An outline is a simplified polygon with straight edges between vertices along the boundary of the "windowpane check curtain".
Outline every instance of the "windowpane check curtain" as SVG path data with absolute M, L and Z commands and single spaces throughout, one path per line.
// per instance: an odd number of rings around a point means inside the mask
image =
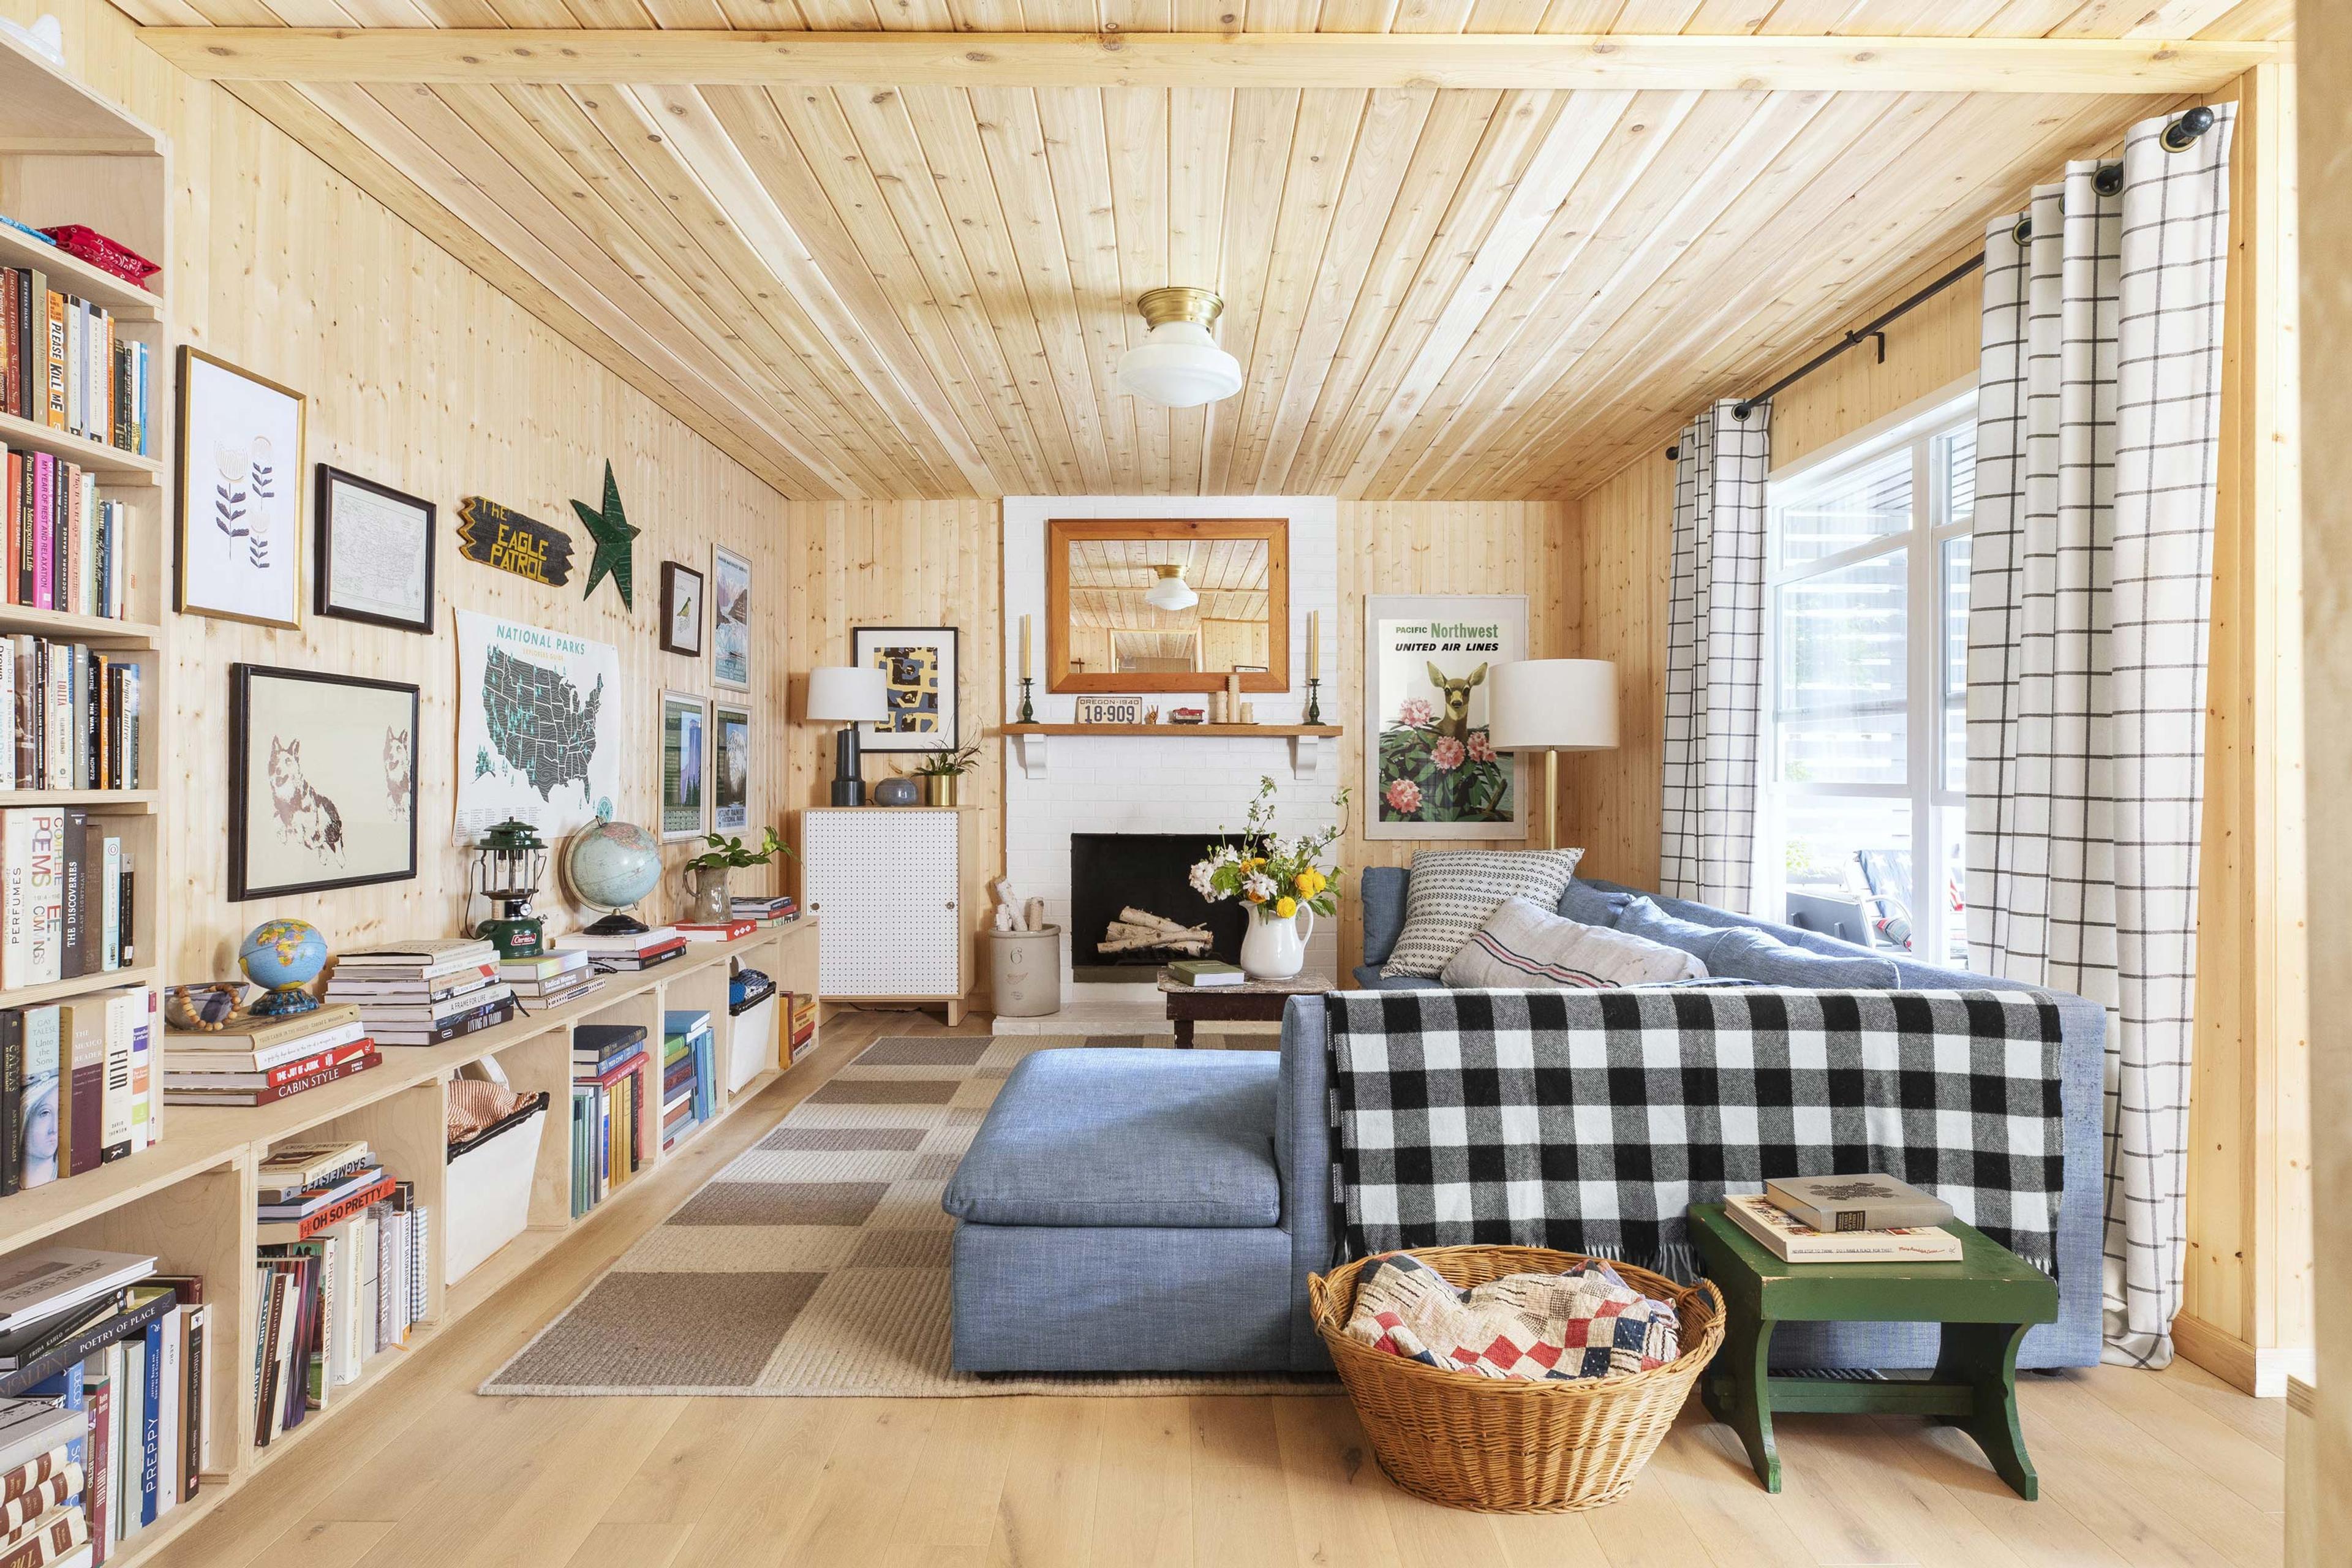
M 1757 791 L 1769 407 L 1759 405 L 1740 420 L 1729 400 L 1716 404 L 1684 430 L 1678 445 L 1672 540 L 1666 712 L 1664 742 L 1661 887 L 1668 894 L 1744 912 L 1749 904 Z
M 1969 641 L 1967 899 L 1971 963 L 1982 972 L 2077 993 L 2107 1007 L 2105 1265 L 2107 1360 L 2164 1365 L 2183 1276 L 2185 1148 L 2195 986 L 2198 854 L 2233 107 L 2222 105 L 2211 128 L 2181 153 L 2162 147 L 2163 118 L 2140 123 L 2127 135 L 2119 191 L 2102 194 L 2097 163 L 2070 163 L 2063 184 L 2036 189 L 2021 244 L 2014 214 L 1988 228 Z

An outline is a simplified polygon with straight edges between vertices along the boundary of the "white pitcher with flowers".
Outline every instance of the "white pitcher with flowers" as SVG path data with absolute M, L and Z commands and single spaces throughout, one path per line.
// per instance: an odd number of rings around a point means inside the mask
M 1205 899 L 1215 902 L 1240 897 L 1249 907 L 1249 920 L 1239 954 L 1240 966 L 1252 981 L 1287 980 L 1301 972 L 1317 916 L 1330 918 L 1336 911 L 1341 869 L 1326 859 L 1343 834 L 1348 793 L 1344 788 L 1332 799 L 1340 819 L 1320 832 L 1284 840 L 1275 831 L 1277 786 L 1273 777 L 1263 777 L 1238 842 L 1222 836 L 1190 872 L 1191 886 Z

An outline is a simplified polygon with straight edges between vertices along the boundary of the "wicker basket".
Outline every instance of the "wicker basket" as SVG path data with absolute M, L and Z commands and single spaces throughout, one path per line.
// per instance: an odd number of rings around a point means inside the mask
M 1682 1353 L 1664 1367 L 1607 1378 L 1550 1381 L 1498 1380 L 1439 1369 L 1363 1344 L 1344 1333 L 1366 1258 L 1308 1279 L 1315 1322 L 1339 1372 L 1383 1471 L 1403 1490 L 1444 1505 L 1488 1511 L 1567 1511 L 1605 1505 L 1626 1496 L 1724 1338 L 1724 1302 L 1711 1281 L 1686 1288 L 1646 1269 L 1610 1264 L 1632 1288 L 1677 1307 Z M 1528 1247 L 1464 1246 L 1415 1250 L 1411 1254 L 1459 1288 L 1474 1287 L 1513 1273 L 1566 1273 L 1589 1260 L 1570 1253 Z

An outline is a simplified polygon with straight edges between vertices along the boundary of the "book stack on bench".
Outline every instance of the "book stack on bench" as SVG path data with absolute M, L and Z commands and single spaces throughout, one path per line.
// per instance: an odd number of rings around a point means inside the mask
M 336 1389 L 356 1383 L 375 1355 L 405 1344 L 425 1307 L 425 1211 L 415 1203 L 414 1186 L 389 1173 L 364 1141 L 324 1140 L 277 1145 L 260 1169 L 256 1284 L 260 1342 L 253 1373 L 256 1395 L 254 1441 L 259 1447 L 302 1423 L 309 1412 L 327 1407 Z
M 795 900 L 789 894 L 760 897 L 739 896 L 730 900 L 730 914 L 733 921 L 751 921 L 757 928 L 771 928 L 796 920 L 798 916 Z
M 637 932 L 596 933 L 578 931 L 558 938 L 553 945 L 555 952 L 583 952 L 599 973 L 623 973 L 639 972 L 680 958 L 688 946 L 686 935 L 676 927 L 658 927 Z
M 382 1058 L 357 1006 L 331 1003 L 310 1011 L 284 1017 L 239 1017 L 215 1031 L 167 1030 L 164 1038 L 163 1085 L 165 1104 L 257 1106 L 270 1104 L 375 1068 Z
M 541 1012 L 601 990 L 604 979 L 592 969 L 586 952 L 575 950 L 500 961 L 498 966 L 499 978 L 510 988 L 520 1007 L 527 1013 Z
M 1769 1181 L 1763 1194 L 1727 1194 L 1724 1214 L 1776 1257 L 1790 1263 L 1959 1263 L 1963 1248 L 1958 1237 L 1940 1227 L 1954 1217 L 1949 1204 L 1887 1175 L 1866 1173 L 1787 1178 Z
M 517 1011 L 513 989 L 499 977 L 500 956 L 489 942 L 469 939 L 419 939 L 339 954 L 329 984 L 328 1000 L 356 1004 L 378 1046 L 437 1046 L 511 1021 Z
M 104 1563 L 126 1538 L 197 1495 L 202 1471 L 215 1468 L 209 1416 L 216 1354 L 201 1279 L 157 1273 L 154 1257 L 44 1247 L 0 1260 L 0 1564 L 68 1568 Z
M 639 1026 L 581 1025 L 572 1030 L 572 1215 L 579 1218 L 630 1178 L 652 1155 L 646 1087 L 647 1068 L 646 1031 Z

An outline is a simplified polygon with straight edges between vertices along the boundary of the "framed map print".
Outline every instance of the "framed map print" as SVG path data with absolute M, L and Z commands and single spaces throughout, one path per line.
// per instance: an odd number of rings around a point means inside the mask
M 419 689 L 414 685 L 241 663 L 231 666 L 229 857 L 231 900 L 240 901 L 415 878 L 417 874 L 417 769 Z
M 661 697 L 661 782 L 659 837 L 664 842 L 699 838 L 709 831 L 708 737 L 709 705 L 707 698 L 667 689 Z
M 425 634 L 434 632 L 435 504 L 321 463 L 317 466 L 314 507 L 316 539 L 314 611 L 320 615 Z
M 869 726 L 862 740 L 863 751 L 884 752 L 923 752 L 960 747 L 959 633 L 954 627 L 859 627 L 853 630 L 852 663 L 884 669 L 887 719 Z
M 749 788 L 751 769 L 751 715 L 748 710 L 720 702 L 714 705 L 712 726 L 712 752 L 713 827 L 721 832 L 739 831 L 750 826 Z
M 751 616 L 752 605 L 752 563 L 746 558 L 714 544 L 710 591 L 711 615 L 712 680 L 719 688 L 747 691 L 751 689 Z
M 1365 600 L 1365 729 L 1376 740 L 1364 745 L 1367 839 L 1523 839 L 1521 766 L 1516 754 L 1497 752 L 1488 738 L 1487 707 L 1492 668 L 1526 658 L 1528 613 L 1525 595 L 1370 595 Z

